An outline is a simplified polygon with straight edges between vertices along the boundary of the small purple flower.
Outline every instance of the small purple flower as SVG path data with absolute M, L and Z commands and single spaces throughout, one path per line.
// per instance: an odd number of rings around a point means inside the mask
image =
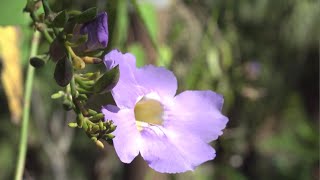
M 105 66 L 109 69 L 119 64 L 120 72 L 120 79 L 118 83 L 112 91 L 112 94 L 117 106 L 112 105 L 108 105 L 102 108 L 106 120 L 113 120 L 117 128 L 114 132 L 115 137 L 113 141 L 116 152 L 122 162 L 129 163 L 140 153 L 149 166 L 157 171 L 165 173 L 175 173 L 193 170 L 199 165 L 207 161 L 215 158 L 215 151 L 208 143 L 216 139 L 220 136 L 229 119 L 220 113 L 223 105 L 223 97 L 212 91 L 185 91 L 176 96 L 177 84 L 176 78 L 172 72 L 164 68 L 148 65 L 141 68 L 136 68 L 135 63 L 135 57 L 129 53 L 123 54 L 117 50 L 113 50 L 104 57 Z
M 85 35 L 83 34 L 88 34 L 88 39 L 86 43 L 85 44 L 87 53 L 89 51 L 93 51 L 99 49 L 106 48 L 108 43 L 108 34 L 109 36 L 108 27 L 108 20 L 107 13 L 105 12 L 100 12 L 95 19 L 82 25 L 81 29 L 80 30 L 80 34 Z

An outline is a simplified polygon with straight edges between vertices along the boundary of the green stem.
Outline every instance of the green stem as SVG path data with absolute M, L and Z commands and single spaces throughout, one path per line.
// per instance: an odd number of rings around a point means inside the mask
M 53 42 L 53 39 L 47 30 L 48 29 L 38 28 L 36 29 L 42 33 L 42 34 L 50 44 Z M 32 19 L 34 24 L 36 25 L 36 24 L 38 20 L 38 19 L 35 14 L 34 12 L 30 12 L 30 15 Z
M 74 71 L 72 72 L 73 76 L 70 82 L 71 95 L 72 95 L 73 102 L 75 106 L 75 110 L 78 114 L 79 112 L 81 113 L 85 116 L 88 116 L 89 114 L 85 107 L 84 107 L 82 103 L 78 98 L 76 85 L 75 80 Z M 70 51 L 68 51 L 68 60 L 71 61 L 71 60 L 72 54 L 71 56 Z M 67 45 L 66 47 L 68 47 Z
M 51 12 L 52 12 L 48 2 L 47 0 L 42 0 L 43 7 L 45 14 L 46 17 L 48 17 Z
M 42 34 L 50 44 L 54 41 L 53 40 L 48 31 L 46 29 L 41 31 Z
M 25 84 L 24 102 L 23 113 L 21 130 L 20 139 L 19 151 L 18 158 L 17 166 L 15 176 L 15 180 L 21 180 L 23 175 L 25 164 L 25 163 L 27 148 L 28 127 L 29 123 L 30 109 L 31 98 L 32 88 L 34 73 L 34 68 L 30 65 L 28 65 L 27 78 Z M 38 31 L 35 31 L 35 32 L 33 36 L 31 47 L 30 56 L 31 57 L 35 56 L 37 53 L 39 42 L 40 35 Z
M 49 17 L 50 21 L 53 19 L 51 19 L 52 17 L 52 13 L 53 13 L 49 5 L 48 0 L 42 0 L 42 3 L 45 14 L 46 19 L 47 18 Z M 55 35 L 57 38 L 59 35 L 59 30 L 56 28 L 54 27 L 52 28 Z

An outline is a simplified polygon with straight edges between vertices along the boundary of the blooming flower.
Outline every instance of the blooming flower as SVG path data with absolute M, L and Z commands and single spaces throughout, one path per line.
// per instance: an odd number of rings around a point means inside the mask
M 115 137 L 113 141 L 116 152 L 122 162 L 129 163 L 140 153 L 150 167 L 159 172 L 172 173 L 184 172 L 190 170 L 194 170 L 195 167 L 215 157 L 215 151 L 208 143 L 218 138 L 221 134 L 226 125 L 228 118 L 221 114 L 223 102 L 223 97 L 215 92 L 209 91 L 185 91 L 176 96 L 177 85 L 177 81 L 173 73 L 165 68 L 148 65 L 141 68 L 136 68 L 135 63 L 135 57 L 129 53 L 123 54 L 117 50 L 113 50 L 103 58 L 107 68 L 111 68 L 119 64 L 120 72 L 120 78 L 118 83 L 111 92 L 115 101 L 117 106 L 112 105 L 108 105 L 102 108 L 106 120 L 111 118 L 118 127 L 114 132 Z
M 108 22 L 107 13 L 105 12 L 100 12 L 95 19 L 82 25 L 80 30 L 80 34 L 88 34 L 88 39 L 86 43 L 85 44 L 86 48 L 85 51 L 92 51 L 100 49 L 107 47 L 108 41 L 108 34 L 109 36 L 108 27 Z

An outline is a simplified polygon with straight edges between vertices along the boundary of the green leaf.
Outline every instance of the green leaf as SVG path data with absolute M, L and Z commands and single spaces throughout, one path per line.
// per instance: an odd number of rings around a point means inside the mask
M 158 28 L 158 22 L 156 16 L 156 10 L 154 6 L 152 4 L 148 3 L 139 3 L 135 2 L 135 7 L 138 12 L 139 16 L 146 27 L 146 28 L 151 39 L 154 45 L 156 45 L 158 33 L 159 26 Z
M 117 83 L 119 79 L 120 74 L 119 69 L 119 65 L 117 65 L 109 71 L 105 73 L 102 77 L 100 77 L 94 85 L 93 89 L 95 93 L 100 93 L 109 91 L 113 88 L 114 88 Z
M 69 17 L 68 16 L 68 15 L 65 10 L 64 10 L 60 12 L 54 19 L 52 23 L 54 27 L 59 27 L 57 28 L 63 27 L 64 27 L 64 26 L 67 22 Z
M 141 66 L 145 65 L 145 53 L 143 48 L 141 44 L 139 43 L 135 43 L 131 44 L 128 48 L 128 51 L 132 53 L 136 58 L 136 63 L 137 67 L 141 67 Z
M 78 15 L 73 18 L 72 19 L 77 23 L 82 24 L 88 22 L 92 20 L 96 17 L 97 12 L 97 8 L 95 7 L 91 8 L 90 8 L 86 10 L 80 14 Z
M 59 60 L 56 65 L 54 73 L 54 77 L 58 85 L 62 86 L 63 87 L 67 86 L 71 80 L 73 75 L 72 69 L 72 65 L 70 61 L 66 58 L 62 58 L 64 59 Z
M 114 24 L 112 31 L 112 43 L 111 41 L 112 46 L 115 46 L 120 48 L 123 47 L 126 42 L 127 38 L 128 22 L 128 5 L 126 0 L 118 0 L 116 5 L 115 24 Z
M 169 47 L 165 45 L 160 45 L 158 51 L 159 55 L 157 59 L 157 65 L 160 66 L 169 67 L 171 63 L 172 57 L 173 56 L 170 47 Z

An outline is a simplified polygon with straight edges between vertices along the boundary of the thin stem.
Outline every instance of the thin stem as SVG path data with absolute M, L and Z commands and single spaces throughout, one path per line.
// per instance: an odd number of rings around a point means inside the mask
M 65 45 L 66 48 L 71 57 L 71 59 L 75 59 L 79 58 L 75 53 L 71 47 L 67 45 Z
M 47 0 L 42 0 L 43 8 L 45 13 L 45 17 L 51 19 L 49 20 L 54 20 L 50 18 L 52 18 L 52 11 Z M 56 36 L 58 37 L 59 35 L 59 30 L 56 28 L 54 27 L 52 28 L 55 35 Z
M 76 87 L 75 80 L 74 76 L 73 76 L 70 83 L 71 93 L 73 101 L 74 104 L 76 108 L 75 111 L 79 113 L 82 113 L 83 116 L 88 116 L 89 114 L 88 112 L 81 101 L 79 100 L 77 96 L 77 92 Z
M 76 55 L 70 46 L 68 46 L 65 42 L 65 47 L 69 55 L 70 55 L 69 58 L 70 59 L 72 60 L 73 67 L 75 67 L 77 69 L 83 69 L 85 67 L 85 63 L 80 57 Z
M 31 97 L 33 81 L 34 73 L 34 68 L 30 65 L 28 65 L 27 78 L 25 84 L 24 102 L 23 113 L 21 130 L 20 139 L 19 151 L 18 158 L 17 166 L 15 176 L 15 180 L 21 180 L 23 175 L 25 164 L 26 155 L 27 149 L 27 145 L 28 129 L 29 123 L 30 109 Z M 31 57 L 35 56 L 37 53 L 39 42 L 40 35 L 38 31 L 35 31 L 34 35 L 33 36 L 31 47 L 30 56 Z
M 53 40 L 49 33 L 46 29 L 45 29 L 41 31 L 42 34 L 50 44 L 54 41 Z
M 42 33 L 42 34 L 50 44 L 53 42 L 53 39 L 47 30 L 47 29 L 42 28 L 38 28 L 36 29 Z M 37 27 L 37 23 L 38 19 L 34 12 L 30 12 L 30 16 L 32 19 L 35 26 Z
M 43 7 L 45 14 L 46 17 L 48 17 L 51 12 L 52 12 L 48 2 L 47 0 L 42 0 Z
M 71 93 L 73 102 L 75 106 L 75 111 L 78 113 L 82 113 L 84 116 L 88 116 L 89 114 L 85 107 L 84 107 L 82 103 L 78 98 L 75 80 L 74 72 L 73 71 L 73 76 L 71 80 L 69 86 L 70 84 Z M 72 50 L 69 46 L 66 46 L 67 49 L 69 47 L 71 50 L 71 53 L 69 50 L 68 53 L 68 60 L 71 61 L 72 54 L 73 51 Z

